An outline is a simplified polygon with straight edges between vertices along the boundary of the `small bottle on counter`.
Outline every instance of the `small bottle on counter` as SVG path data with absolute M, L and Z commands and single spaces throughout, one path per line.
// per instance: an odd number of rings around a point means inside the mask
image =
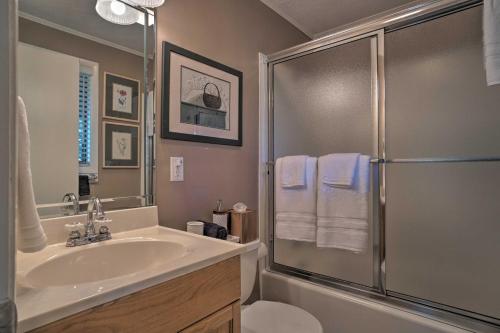
M 224 227 L 227 231 L 228 227 L 229 211 L 223 209 L 223 204 L 222 200 L 218 199 L 215 210 L 213 210 L 213 223 L 218 224 L 218 225 Z

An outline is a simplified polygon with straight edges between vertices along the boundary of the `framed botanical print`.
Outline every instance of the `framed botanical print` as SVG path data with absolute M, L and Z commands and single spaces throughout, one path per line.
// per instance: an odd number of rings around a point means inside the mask
M 139 126 L 129 124 L 103 121 L 103 168 L 140 168 L 139 141 Z
M 242 146 L 242 73 L 239 71 L 164 41 L 163 46 L 163 78 L 161 138 L 237 146 Z
M 136 80 L 105 72 L 104 75 L 105 88 L 104 95 L 104 117 L 119 120 L 139 122 L 140 118 L 140 82 Z

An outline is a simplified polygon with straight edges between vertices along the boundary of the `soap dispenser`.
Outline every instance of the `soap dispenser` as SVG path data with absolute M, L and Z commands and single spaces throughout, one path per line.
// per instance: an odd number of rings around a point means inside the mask
M 223 209 L 223 201 L 219 199 L 217 202 L 216 207 L 213 211 L 213 220 L 212 222 L 227 229 L 228 229 L 228 225 L 229 211 Z

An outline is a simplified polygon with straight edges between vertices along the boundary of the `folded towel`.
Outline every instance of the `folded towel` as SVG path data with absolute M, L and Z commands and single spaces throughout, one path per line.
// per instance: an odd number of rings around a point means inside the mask
M 79 175 L 79 196 L 81 197 L 90 195 L 90 187 L 89 176 L 87 175 Z
M 304 187 L 283 188 L 278 180 L 275 184 L 275 200 L 276 222 L 276 237 L 282 239 L 311 242 L 316 241 L 316 206 L 317 184 L 317 159 L 313 157 L 307 157 L 305 174 L 306 176 Z M 284 159 L 281 158 L 276 161 L 275 172 L 277 178 L 281 174 Z
M 355 173 L 357 169 L 358 161 L 360 154 L 356 153 L 344 153 L 342 154 L 331 154 L 322 157 L 322 162 L 324 165 L 322 177 L 320 179 L 324 184 L 336 187 L 340 187 L 351 188 L 353 185 Z
M 318 219 L 317 240 L 317 246 L 320 247 L 335 248 L 354 252 L 355 253 L 361 253 L 366 249 L 368 241 L 368 225 L 367 221 L 361 221 L 356 219 L 340 218 L 334 219 Z M 339 227 L 342 225 L 346 225 L 349 227 Z M 357 225 L 359 229 L 355 229 Z
M 311 214 L 307 214 L 279 213 L 276 217 L 276 234 L 277 238 L 281 239 L 285 239 L 298 241 L 313 242 L 316 240 L 316 216 Z
M 302 187 L 306 185 L 306 166 L 307 156 L 303 155 L 297 156 L 289 156 L 282 158 L 281 167 L 281 183 L 282 187 Z
M 333 187 L 320 181 L 318 185 L 318 190 L 317 213 L 318 217 L 317 244 L 318 247 L 329 247 L 343 249 L 361 253 L 367 247 L 368 233 L 368 194 L 370 187 L 369 162 L 370 160 L 369 156 L 361 155 L 358 160 L 357 167 L 355 170 L 354 180 L 351 188 L 339 187 Z M 324 156 L 319 159 L 318 166 L 318 178 L 323 179 L 325 173 L 330 172 L 328 168 L 332 166 L 327 156 Z
M 209 222 L 204 222 L 204 228 L 203 232 L 205 236 L 211 237 L 219 239 L 226 240 L 227 238 L 228 232 L 227 234 L 227 229 L 217 224 Z
M 496 84 L 500 84 L 500 0 L 484 0 L 483 9 L 483 34 L 485 67 L 488 86 Z
M 35 197 L 32 182 L 32 176 L 30 164 L 30 141 L 26 108 L 22 98 L 18 96 L 17 105 L 18 146 L 18 202 L 16 214 L 16 242 L 18 250 L 31 253 L 42 250 L 47 245 L 47 238 L 41 225 L 35 202 Z

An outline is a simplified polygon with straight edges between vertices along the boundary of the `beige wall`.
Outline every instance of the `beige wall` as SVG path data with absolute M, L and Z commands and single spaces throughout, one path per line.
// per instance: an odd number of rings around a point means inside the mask
M 142 85 L 143 77 L 143 58 L 84 38 L 78 37 L 25 19 L 19 18 L 19 41 L 95 62 L 99 63 L 99 117 L 102 121 L 104 90 L 103 92 L 104 81 L 103 77 L 105 71 L 139 80 Z M 99 123 L 99 183 L 91 186 L 92 195 L 98 195 L 103 198 L 110 197 L 140 195 L 141 174 L 140 169 L 102 169 L 102 122 Z
M 228 208 L 239 200 L 256 210 L 258 201 L 258 52 L 268 54 L 307 41 L 307 37 L 267 7 L 257 0 L 169 0 L 158 11 L 158 47 L 157 70 L 157 96 L 158 134 L 161 121 L 161 96 L 162 62 L 161 41 L 167 41 L 239 70 L 243 72 L 243 147 L 236 147 L 169 140 L 158 138 L 156 191 L 160 222 L 163 225 L 183 229 L 187 220 L 199 218 L 211 219 L 211 212 L 220 197 Z M 184 182 L 169 182 L 169 160 L 170 156 L 184 156 Z

